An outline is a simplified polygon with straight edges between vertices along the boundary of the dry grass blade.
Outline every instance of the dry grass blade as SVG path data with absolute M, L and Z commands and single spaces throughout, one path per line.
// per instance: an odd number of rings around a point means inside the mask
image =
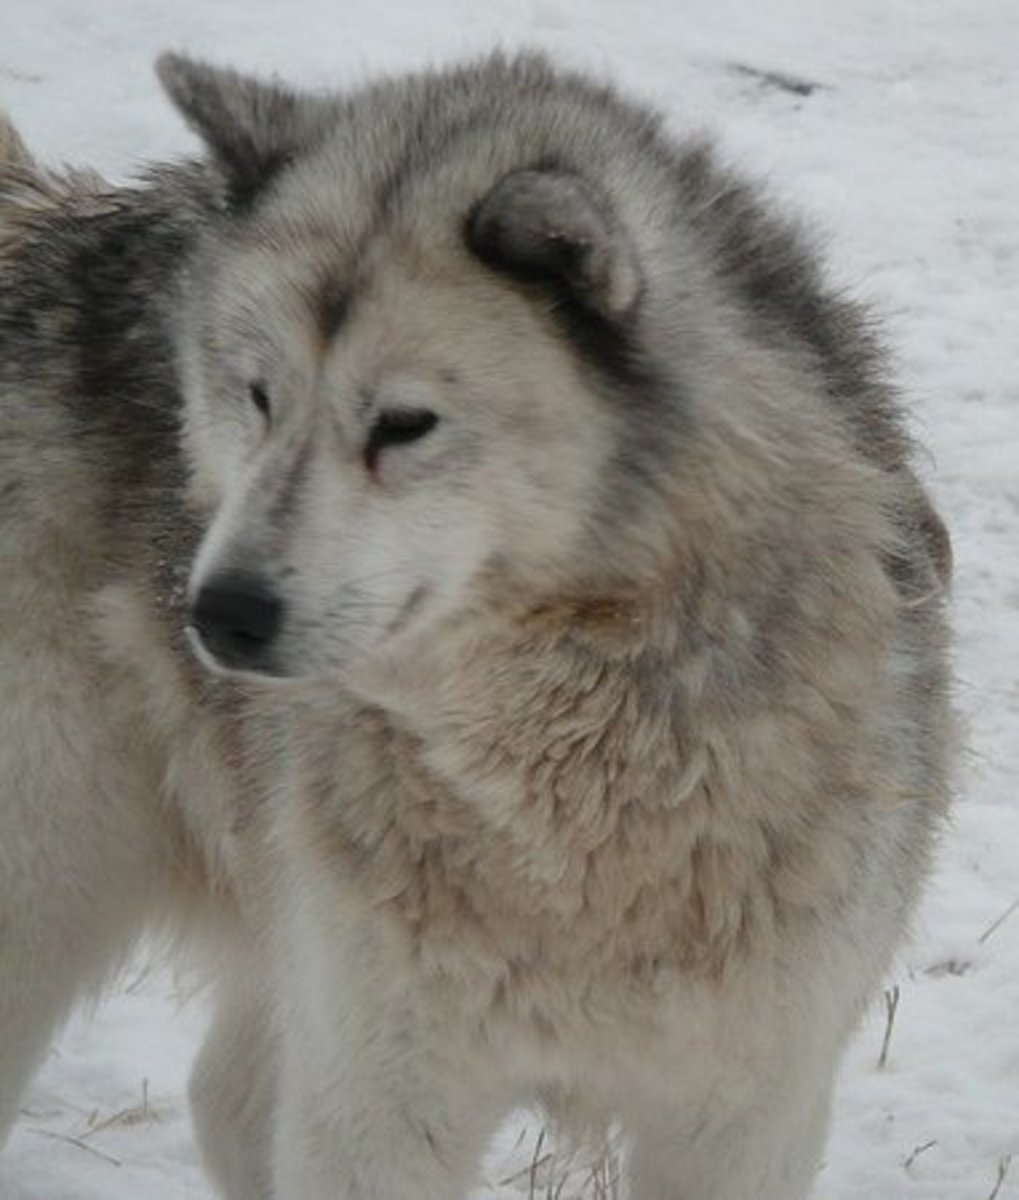
M 924 1144 L 917 1146 L 903 1162 L 903 1168 L 908 1173 L 915 1162 L 921 1155 L 938 1145 L 937 1139 L 934 1139 Z
M 1019 910 L 1019 898 L 1017 898 L 984 932 L 978 939 L 979 944 L 985 944 L 1002 925 L 1013 915 Z
M 620 1173 L 618 1156 L 610 1146 L 590 1168 L 581 1189 L 583 1196 L 590 1196 L 592 1200 L 618 1200 L 619 1196 Z
M 999 1160 L 997 1179 L 994 1187 L 987 1200 L 997 1200 L 1000 1194 L 1010 1168 L 1013 1156 L 1009 1155 Z
M 899 985 L 894 985 L 891 989 L 887 989 L 884 993 L 884 999 L 886 1011 L 886 1019 L 885 1030 L 880 1054 L 877 1065 L 879 1070 L 883 1070 L 886 1066 L 897 1012 L 901 995 Z
M 71 1135 L 40 1129 L 34 1128 L 30 1131 L 43 1137 L 69 1144 L 90 1154 L 117 1168 L 123 1165 L 122 1161 L 88 1144 L 81 1139 Z
M 544 1161 L 541 1153 L 545 1139 L 545 1130 L 543 1129 L 539 1132 L 529 1170 L 529 1193 L 530 1200 L 536 1200 L 537 1194 L 537 1180 L 539 1167 L 542 1162 L 547 1160 L 552 1156 L 546 1155 Z
M 611 1136 L 597 1148 L 591 1144 L 574 1146 L 569 1154 L 557 1148 L 547 1128 L 542 1127 L 537 1134 L 528 1163 L 498 1179 L 496 1186 L 500 1188 L 516 1189 L 529 1200 L 621 1200 L 621 1155 L 617 1139 Z M 519 1149 L 523 1138 L 518 1138 L 514 1149 Z
M 87 1128 L 81 1137 L 91 1137 L 100 1132 L 115 1126 L 124 1127 L 156 1123 L 159 1119 L 158 1114 L 150 1107 L 148 1092 L 148 1082 L 146 1078 L 142 1082 L 142 1095 L 140 1103 L 121 1110 L 102 1120 L 97 1120 L 95 1116 L 90 1117 Z
M 529 1182 L 529 1197 L 535 1196 L 536 1179 L 541 1169 L 551 1163 L 554 1156 L 553 1151 L 548 1151 L 542 1154 L 542 1149 L 547 1132 L 543 1129 L 538 1134 L 535 1147 L 530 1160 L 527 1164 L 518 1170 L 498 1180 L 498 1187 L 510 1187 L 527 1178 Z M 525 1134 L 521 1133 L 514 1148 L 519 1148 Z
M 596 1165 L 594 1176 L 594 1200 L 618 1200 L 619 1194 L 619 1177 L 618 1164 L 614 1155 L 607 1152 Z

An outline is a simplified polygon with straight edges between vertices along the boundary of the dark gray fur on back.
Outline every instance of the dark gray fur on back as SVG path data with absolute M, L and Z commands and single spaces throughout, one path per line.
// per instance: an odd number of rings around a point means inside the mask
M 215 194 L 204 168 L 188 167 L 155 170 L 139 186 L 112 188 L 89 176 L 62 181 L 18 169 L 0 175 L 0 231 L 6 202 L 17 203 L 16 236 L 0 249 L 5 284 L 0 290 L 0 454 L 6 496 L 12 504 L 33 505 L 33 479 L 38 470 L 59 470 L 63 459 L 88 472 L 79 501 L 93 511 L 102 536 L 90 544 L 94 562 L 82 564 L 88 577 L 99 579 L 147 562 L 164 596 L 172 593 L 172 580 L 184 573 L 197 533 L 183 505 L 185 471 L 179 446 L 181 405 L 171 333 L 179 276 L 193 247 L 199 224 L 210 216 Z M 40 459 L 40 447 L 52 442 L 52 457 Z

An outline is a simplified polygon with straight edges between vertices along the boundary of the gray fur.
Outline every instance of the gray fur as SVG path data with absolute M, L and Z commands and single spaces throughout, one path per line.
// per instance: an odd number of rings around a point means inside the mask
M 506 177 L 485 197 L 468 219 L 468 239 L 473 250 L 492 265 L 524 278 L 547 278 L 571 290 L 579 301 L 602 310 L 609 317 L 623 317 L 637 301 L 641 280 L 627 237 L 617 231 L 583 181 L 575 175 L 547 170 L 522 170 Z
M 832 1079 L 845 1042 L 909 924 L 948 797 L 952 742 L 944 612 L 950 545 L 914 473 L 912 447 L 870 316 L 830 290 L 804 237 L 701 145 L 672 143 L 653 114 L 539 58 L 499 58 L 314 99 L 176 57 L 160 60 L 164 85 L 209 148 L 209 164 L 160 168 L 138 187 L 113 190 L 92 176 L 54 177 L 33 165 L 14 134 L 0 135 L 0 681 L 0 1126 L 75 995 L 99 984 L 147 926 L 162 924 L 210 956 L 220 1012 L 192 1079 L 196 1124 L 209 1167 L 228 1200 L 448 1200 L 468 1194 L 490 1133 L 513 1104 L 547 1098 L 566 1127 L 623 1126 L 633 1200 L 804 1200 L 820 1159 Z M 250 616 L 267 595 L 280 603 L 271 625 Z

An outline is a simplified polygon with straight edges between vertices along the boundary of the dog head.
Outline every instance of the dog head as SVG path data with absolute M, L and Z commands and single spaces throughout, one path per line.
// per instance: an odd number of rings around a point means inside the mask
M 286 678 L 339 676 L 356 689 L 377 664 L 426 656 L 478 620 L 555 613 L 599 627 L 683 582 L 705 592 L 701 627 L 776 628 L 781 597 L 799 595 L 818 612 L 857 586 L 865 568 L 835 542 L 877 555 L 889 536 L 873 462 L 900 454 L 899 432 L 882 404 L 863 322 L 821 291 L 811 259 L 789 226 L 762 215 L 751 192 L 714 166 L 702 147 L 676 152 L 646 113 L 582 79 L 553 72 L 540 59 L 500 60 L 370 87 L 349 96 L 305 97 L 173 57 L 161 69 L 170 93 L 208 145 L 221 199 L 188 272 L 179 341 L 187 407 L 185 439 L 197 502 L 208 512 L 208 529 L 190 578 L 194 641 L 213 668 Z
M 639 344 L 643 282 L 639 248 L 609 189 L 579 167 L 583 144 L 565 161 L 543 120 L 522 121 L 517 137 L 499 129 L 507 105 L 526 97 L 526 71 L 503 66 L 459 80 L 433 80 L 344 100 L 301 100 L 287 92 L 173 58 L 161 66 L 172 95 L 208 143 L 222 182 L 223 206 L 190 273 L 180 355 L 188 400 L 187 435 L 196 493 L 212 515 L 191 579 L 192 620 L 200 653 L 213 667 L 285 677 L 341 673 L 397 646 L 404 652 L 496 600 L 537 606 L 563 594 L 593 593 L 631 583 L 634 555 L 612 540 L 606 517 L 632 503 L 634 473 L 675 434 L 668 404 L 655 414 L 650 449 L 629 435 L 658 384 Z

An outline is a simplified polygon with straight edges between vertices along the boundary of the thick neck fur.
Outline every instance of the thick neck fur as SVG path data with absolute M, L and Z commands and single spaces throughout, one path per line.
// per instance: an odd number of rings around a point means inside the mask
M 877 663 L 894 610 L 893 596 L 870 548 L 847 553 L 805 592 L 794 579 L 789 590 L 807 601 L 785 612 L 753 613 L 742 607 L 738 576 L 721 594 L 707 564 L 664 598 L 642 606 L 631 599 L 588 607 L 546 603 L 526 613 L 498 611 L 463 621 L 400 661 L 379 698 L 388 712 L 364 710 L 310 783 L 315 840 L 407 933 L 415 956 L 442 969 L 444 928 L 461 944 L 467 927 L 478 936 L 476 964 L 518 959 L 529 965 L 578 957 L 597 975 L 599 961 L 636 984 L 690 975 L 718 976 L 740 959 L 762 925 L 820 915 L 818 908 L 843 902 L 866 863 L 846 807 L 893 801 L 898 782 L 859 749 L 882 689 Z M 795 655 L 771 654 L 771 647 L 791 642 L 780 626 L 796 622 Z M 358 753 L 366 732 L 374 747 L 362 759 L 372 769 L 362 777 Z M 835 612 L 823 597 L 842 596 Z

